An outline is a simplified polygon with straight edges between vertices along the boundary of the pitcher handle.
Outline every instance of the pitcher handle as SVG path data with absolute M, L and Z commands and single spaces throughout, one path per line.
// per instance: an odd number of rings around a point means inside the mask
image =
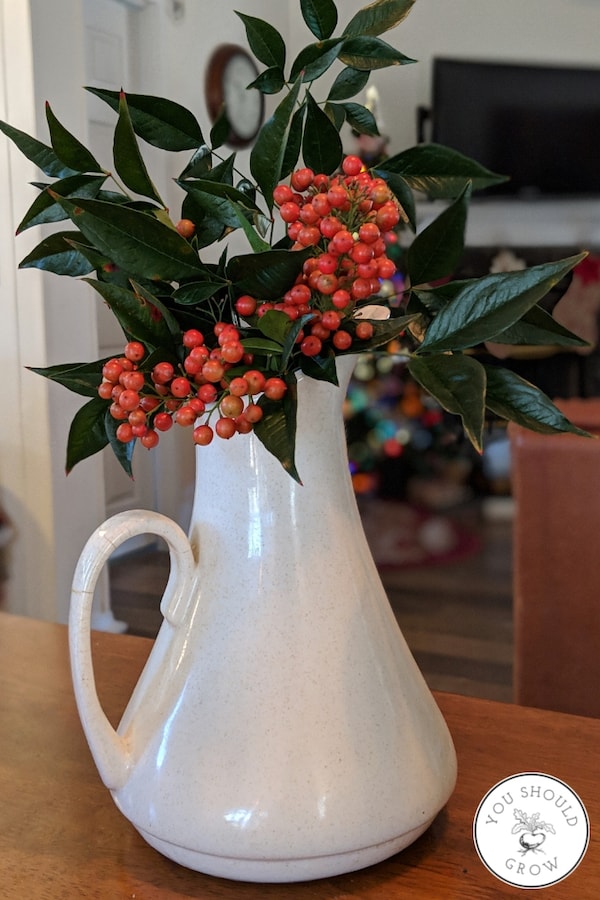
M 84 731 L 100 776 L 108 789 L 117 790 L 127 782 L 131 760 L 126 740 L 115 731 L 102 709 L 96 690 L 91 651 L 91 611 L 95 586 L 102 569 L 114 550 L 128 538 L 142 534 L 151 533 L 163 538 L 168 545 L 170 557 L 170 574 L 161 603 L 161 611 L 166 620 L 175 626 L 181 623 L 185 613 L 189 591 L 184 590 L 193 577 L 195 562 L 189 541 L 182 529 L 166 516 L 141 509 L 117 514 L 106 521 L 92 534 L 82 551 L 73 577 L 69 622 L 69 641 L 71 668 L 76 702 Z

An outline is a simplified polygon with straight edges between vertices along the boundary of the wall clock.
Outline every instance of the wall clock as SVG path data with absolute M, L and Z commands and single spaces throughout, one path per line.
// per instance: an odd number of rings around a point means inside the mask
M 216 48 L 207 65 L 205 80 L 205 94 L 208 111 L 213 122 L 217 119 L 224 104 L 231 129 L 227 143 L 235 147 L 244 147 L 250 144 L 256 136 L 263 121 L 264 109 L 264 96 L 259 90 L 247 90 L 247 85 L 256 79 L 259 73 L 253 59 L 241 46 L 234 44 L 222 44 Z

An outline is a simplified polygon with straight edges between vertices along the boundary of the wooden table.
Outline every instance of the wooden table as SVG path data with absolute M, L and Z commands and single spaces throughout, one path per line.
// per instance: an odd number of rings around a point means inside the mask
M 564 780 L 583 800 L 591 820 L 591 843 L 579 868 L 563 882 L 541 891 L 543 898 L 584 900 L 600 898 L 600 838 L 595 830 L 600 820 L 600 721 L 446 694 L 436 696 L 454 737 L 459 761 L 459 783 L 449 803 L 425 835 L 398 856 L 363 871 L 325 880 L 287 885 L 263 885 L 239 883 L 201 875 L 176 865 L 152 850 L 118 811 L 98 777 L 79 724 L 71 687 L 65 627 L 0 613 L 0 897 L 9 900 L 64 900 L 79 898 L 149 900 L 175 898 L 255 900 L 396 900 L 403 897 L 442 900 L 523 896 L 524 891 L 497 880 L 480 862 L 471 839 L 473 816 L 482 797 L 498 780 L 523 771 L 542 771 Z M 98 689 L 108 715 L 115 725 L 152 643 L 148 640 L 129 636 L 94 633 L 93 640 Z

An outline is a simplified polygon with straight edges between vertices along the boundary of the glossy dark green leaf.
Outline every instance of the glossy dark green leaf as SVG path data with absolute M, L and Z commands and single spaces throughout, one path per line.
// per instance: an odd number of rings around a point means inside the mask
M 333 0 L 300 0 L 301 11 L 305 22 L 312 33 L 320 40 L 325 40 L 331 36 L 337 24 L 338 16 L 337 10 Z
M 156 331 L 157 345 L 163 340 L 163 336 L 169 333 L 174 340 L 175 347 L 175 351 L 181 350 L 181 324 L 175 316 L 156 295 L 149 290 L 143 285 L 131 279 L 130 285 L 140 302 L 145 302 L 152 311 L 152 316 L 153 320 L 159 320 L 160 326 Z M 164 343 L 160 343 L 160 351 L 163 352 L 169 348 L 169 344 L 165 337 Z
M 267 95 L 279 93 L 283 88 L 286 82 L 284 73 L 282 69 L 276 66 L 272 66 L 262 72 L 248 87 L 257 89 Z
M 361 36 L 346 38 L 339 53 L 339 59 L 346 65 L 358 69 L 370 71 L 396 65 L 404 65 L 416 62 L 417 61 L 406 56 L 386 42 L 377 37 Z
M 259 61 L 268 67 L 284 68 L 286 59 L 286 46 L 281 34 L 269 23 L 261 19 L 235 11 L 244 24 L 248 42 L 253 53 Z
M 156 96 L 127 93 L 126 97 L 132 124 L 136 134 L 150 144 L 164 150 L 171 151 L 195 150 L 205 144 L 202 131 L 194 115 L 179 103 Z M 93 87 L 86 87 L 87 91 L 97 96 L 118 112 L 121 92 Z
M 279 359 L 282 348 L 281 344 L 273 340 L 253 336 L 243 338 L 242 342 L 245 352 L 263 356 L 274 356 Z
M 288 388 L 282 401 L 269 400 L 263 393 L 258 402 L 263 410 L 263 417 L 254 427 L 254 433 L 264 446 L 271 453 L 279 460 L 283 467 L 298 483 L 302 483 L 295 464 L 295 445 L 297 414 L 297 387 L 295 379 L 288 379 Z
M 116 432 L 119 422 L 113 418 L 107 409 L 105 416 L 104 423 L 105 432 L 112 450 L 116 458 L 127 475 L 132 478 L 133 477 L 132 466 L 132 458 L 136 443 L 136 440 L 125 443 L 119 440 L 116 436 Z
M 281 165 L 281 170 L 280 179 L 282 180 L 289 176 L 296 167 L 299 159 L 302 147 L 302 141 L 306 106 L 304 103 L 300 108 L 296 110 L 292 117 L 288 134 L 285 151 Z
M 338 132 L 340 131 L 345 122 L 346 116 L 344 105 L 339 103 L 332 103 L 328 101 L 324 105 L 323 110 Z
M 257 322 L 257 328 L 264 335 L 277 343 L 280 351 L 286 340 L 288 334 L 292 325 L 292 320 L 284 312 L 277 310 L 270 310 Z
M 544 393 L 512 371 L 494 366 L 485 366 L 487 377 L 486 404 L 489 409 L 501 418 L 511 421 L 531 430 L 542 433 L 571 432 L 585 437 L 589 434 L 571 423 Z
M 89 150 L 62 125 L 53 113 L 49 103 L 46 103 L 46 114 L 52 146 L 57 156 L 66 166 L 75 171 L 85 173 L 91 172 L 98 173 L 103 171 L 103 169 Z
M 88 402 L 78 410 L 73 419 L 70 427 L 67 444 L 66 463 L 66 469 L 67 475 L 76 464 L 98 452 L 108 445 L 109 439 L 106 433 L 105 418 L 110 402 L 96 397 Z
M 300 367 L 302 372 L 309 377 L 315 380 L 325 382 L 333 385 L 338 386 L 336 362 L 335 354 L 332 352 L 327 355 L 322 355 L 310 357 L 302 356 L 300 360 Z
M 401 176 L 395 174 L 384 170 L 377 166 L 374 170 L 374 175 L 384 179 L 394 194 L 408 218 L 408 224 L 412 231 L 416 233 L 417 219 L 415 200 L 413 192 L 406 180 Z
M 18 234 L 33 226 L 52 223 L 65 220 L 69 217 L 44 188 L 32 204 L 18 226 L 16 232 Z M 66 197 L 81 196 L 91 198 L 97 197 L 102 186 L 107 176 L 74 175 L 53 183 L 51 188 L 54 192 Z
M 129 208 L 95 200 L 79 200 L 76 204 L 64 198 L 57 199 L 87 239 L 91 241 L 98 250 L 111 258 L 115 264 L 133 275 L 154 280 L 177 281 L 197 275 L 203 268 L 193 247 L 172 228 L 166 226 L 153 216 Z
M 586 255 L 579 254 L 573 257 L 532 267 L 521 271 L 488 275 L 469 283 L 431 322 L 420 348 L 421 351 L 440 351 L 465 349 L 492 340 L 520 318 L 532 307 Z
M 231 134 L 231 125 L 227 113 L 227 109 L 223 105 L 210 131 L 210 143 L 213 150 L 217 150 L 227 142 Z
M 501 333 L 496 335 L 494 339 L 496 343 L 515 345 L 542 345 L 568 347 L 579 347 L 588 346 L 587 342 L 564 327 L 541 307 L 536 305 L 529 310 L 520 320 Z
M 366 107 L 356 103 L 346 102 L 342 104 L 345 111 L 346 120 L 352 129 L 358 133 L 373 136 L 378 136 L 379 132 L 375 118 L 370 110 Z
M 304 82 L 313 81 L 320 77 L 324 72 L 328 70 L 338 57 L 344 42 L 340 39 L 330 39 L 319 43 L 307 45 L 298 55 L 292 65 L 290 80 L 294 80 L 300 76 Z
M 19 263 L 19 268 L 38 268 L 55 274 L 76 277 L 90 273 L 94 267 L 89 263 L 88 259 L 70 245 L 67 239 L 72 238 L 76 241 L 83 236 L 77 231 L 70 232 L 56 232 L 43 240 Z
M 263 125 L 251 152 L 250 161 L 251 173 L 261 190 L 270 211 L 273 207 L 272 189 L 280 182 L 283 162 L 285 155 L 289 130 L 300 87 L 299 78 L 290 92 L 285 96 L 272 115 Z
M 98 398 L 97 389 L 102 380 L 102 367 L 108 358 L 91 363 L 75 363 L 56 365 L 48 367 L 26 367 L 31 371 L 57 383 L 80 395 Z
M 201 177 L 205 177 L 212 167 L 212 152 L 209 146 L 203 143 L 195 152 L 179 177 L 180 182 L 186 178 Z
M 434 281 L 453 274 L 463 252 L 464 240 L 471 186 L 467 186 L 459 197 L 436 218 L 420 233 L 416 237 L 408 249 L 406 260 L 411 284 L 415 286 Z
M 302 152 L 305 164 L 316 172 L 327 174 L 331 174 L 340 166 L 343 154 L 343 148 L 340 136 L 335 126 L 309 94 L 307 98 L 306 120 L 303 137 Z
M 305 260 L 312 255 L 312 247 L 304 251 L 291 251 L 275 249 L 262 253 L 234 256 L 227 265 L 227 275 L 233 284 L 236 295 L 247 293 L 264 301 L 277 300 L 289 289 L 302 269 Z
M 365 87 L 370 77 L 370 71 L 357 69 L 347 66 L 337 76 L 329 92 L 327 100 L 332 101 L 341 101 L 353 97 Z
M 189 282 L 176 290 L 173 294 L 173 299 L 177 304 L 190 306 L 202 304 L 224 290 L 226 282 L 216 279 L 212 280 L 210 278 L 206 280 Z
M 485 413 L 485 405 L 486 375 L 484 367 L 473 358 L 459 354 L 441 354 L 430 357 L 414 357 L 408 361 L 408 369 L 417 382 L 446 410 L 461 417 L 465 431 L 475 448 L 481 452 Z
M 159 205 L 165 206 L 149 175 L 135 135 L 126 101 L 125 94 L 121 93 L 119 108 L 119 117 L 114 131 L 113 150 L 113 156 L 116 171 L 126 187 L 138 194 L 156 201 Z
M 154 318 L 152 305 L 131 290 L 124 289 L 120 286 L 91 279 L 86 279 L 87 283 L 98 292 L 109 307 L 128 338 L 138 340 L 148 346 L 155 347 L 171 343 L 169 329 L 162 318 Z
M 77 171 L 64 164 L 57 156 L 53 149 L 26 133 L 13 127 L 6 122 L 0 121 L 0 129 L 17 147 L 23 155 L 41 169 L 46 176 L 53 178 L 64 178 L 68 176 L 77 174 Z
M 473 160 L 450 148 L 435 144 L 422 144 L 401 152 L 379 164 L 378 168 L 386 172 L 401 175 L 414 190 L 422 192 L 434 199 L 450 199 L 460 195 L 466 183 L 471 182 L 473 191 L 501 183 L 508 179 L 504 176 L 493 173 Z
M 344 29 L 344 35 L 379 35 L 395 27 L 404 20 L 411 10 L 416 0 L 375 0 L 367 6 L 359 10 Z

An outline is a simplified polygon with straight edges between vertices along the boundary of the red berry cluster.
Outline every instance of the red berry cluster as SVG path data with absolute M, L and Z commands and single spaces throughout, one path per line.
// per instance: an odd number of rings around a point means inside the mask
M 263 408 L 253 400 L 260 393 L 273 400 L 281 400 L 287 389 L 285 381 L 278 377 L 267 377 L 259 370 L 250 368 L 253 359 L 244 352 L 238 330 L 231 324 L 218 322 L 214 329 L 218 345 L 211 350 L 206 346 L 204 335 L 198 329 L 188 329 L 183 335 L 183 343 L 186 353 L 182 366 L 178 371 L 170 361 L 157 362 L 149 372 L 139 367 L 148 353 L 143 344 L 132 340 L 125 345 L 124 356 L 107 360 L 102 371 L 103 379 L 97 390 L 101 398 L 112 401 L 109 410 L 112 417 L 120 422 L 116 430 L 117 440 L 127 443 L 138 437 L 143 447 L 152 448 L 159 443 L 159 432 L 166 432 L 175 424 L 194 427 L 193 435 L 195 443 L 205 446 L 211 442 L 215 434 L 227 440 L 237 433 L 248 433 L 263 416 Z M 227 373 L 233 366 L 242 364 L 243 374 L 228 378 Z M 214 414 L 217 418 L 213 425 L 209 422 Z
M 309 168 L 298 169 L 292 174 L 290 185 L 280 184 L 274 190 L 273 197 L 295 249 L 314 248 L 314 255 L 307 260 L 296 282 L 278 303 L 259 303 L 255 298 L 245 295 L 236 301 L 236 310 L 240 316 L 262 315 L 270 309 L 280 309 L 293 319 L 311 313 L 312 317 L 307 333 L 301 332 L 298 338 L 301 352 L 309 357 L 320 354 L 326 341 L 330 340 L 336 350 L 349 350 L 355 337 L 366 341 L 373 335 L 373 326 L 366 321 L 348 327 L 356 304 L 378 293 L 381 279 L 390 279 L 397 268 L 387 254 L 386 235 L 406 216 L 383 179 L 375 178 L 363 169 L 361 159 L 348 155 L 343 161 L 341 174 L 333 176 L 316 174 Z

